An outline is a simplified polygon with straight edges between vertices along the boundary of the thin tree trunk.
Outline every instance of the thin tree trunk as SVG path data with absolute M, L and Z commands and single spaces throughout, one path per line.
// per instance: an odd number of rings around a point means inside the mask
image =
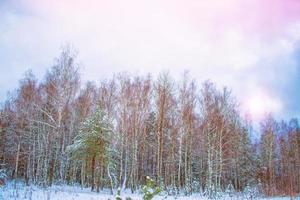
M 91 177 L 92 175 L 91 180 L 91 190 L 94 191 L 95 185 L 95 156 L 96 158 L 95 154 L 92 159 L 91 168 Z
M 19 163 L 20 149 L 20 140 L 18 143 L 17 149 L 16 160 L 15 165 L 15 169 L 14 178 L 17 179 L 18 177 L 18 171 Z
M 107 167 L 107 171 L 110 182 L 110 192 L 112 196 L 113 194 L 113 182 L 112 177 L 110 173 L 110 167 L 108 163 Z
M 180 136 L 179 145 L 179 158 L 178 169 L 178 173 L 177 177 L 178 181 L 178 188 L 180 191 L 181 185 L 181 172 L 182 156 L 182 136 Z

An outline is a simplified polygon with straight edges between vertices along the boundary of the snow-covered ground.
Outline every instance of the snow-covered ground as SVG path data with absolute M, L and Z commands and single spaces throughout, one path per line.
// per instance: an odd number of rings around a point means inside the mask
M 100 193 L 92 192 L 87 188 L 83 188 L 76 186 L 66 186 L 68 185 L 60 186 L 57 185 L 47 189 L 35 186 L 25 186 L 19 182 L 16 187 L 11 183 L 9 183 L 5 186 L 0 187 L 0 200 L 109 200 L 107 199 L 114 200 L 115 196 L 109 194 L 108 190 L 101 191 Z M 196 194 L 189 196 L 180 195 L 176 197 L 177 196 L 169 196 L 165 194 L 161 194 L 161 195 L 155 198 L 155 200 L 162 200 L 164 199 L 169 200 L 173 199 L 184 200 L 206 200 L 208 199 L 200 194 Z M 126 197 L 129 197 L 133 200 L 137 200 L 142 199 L 142 195 L 138 193 L 133 194 L 129 191 L 126 191 L 121 194 L 122 199 L 126 200 Z M 235 196 L 231 196 L 224 194 L 220 199 L 232 200 L 247 199 L 247 195 L 243 194 L 236 194 Z M 259 197 L 261 198 L 251 198 L 254 199 L 265 200 L 269 199 L 280 200 L 289 200 L 289 197 L 265 198 Z M 300 200 L 298 196 L 297 200 Z

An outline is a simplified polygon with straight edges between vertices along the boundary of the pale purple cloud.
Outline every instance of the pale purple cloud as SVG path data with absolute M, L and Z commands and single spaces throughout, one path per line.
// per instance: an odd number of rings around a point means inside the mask
M 121 71 L 127 71 L 145 73 L 150 72 L 155 75 L 161 71 L 168 69 L 177 79 L 185 70 L 189 70 L 194 77 L 200 81 L 211 79 L 215 81 L 220 85 L 229 85 L 238 98 L 242 105 L 257 92 L 268 91 L 269 99 L 273 99 L 279 104 L 278 109 L 268 109 L 276 113 L 291 116 L 291 110 L 299 110 L 293 113 L 300 113 L 300 108 L 289 103 L 282 93 L 289 87 L 296 87 L 294 83 L 299 73 L 299 61 L 295 55 L 300 37 L 300 1 L 294 0 L 218 0 L 206 1 L 192 0 L 188 1 L 170 0 L 162 1 L 130 0 L 126 1 L 116 0 L 107 1 L 101 0 L 56 0 L 22 0 L 0 2 L 0 16 L 1 20 L 0 29 L 0 42 L 1 96 L 4 96 L 5 91 L 14 87 L 26 68 L 31 68 L 40 77 L 52 63 L 54 57 L 58 55 L 61 44 L 67 41 L 71 42 L 79 51 L 79 59 L 84 65 L 82 72 L 84 80 L 97 80 Z

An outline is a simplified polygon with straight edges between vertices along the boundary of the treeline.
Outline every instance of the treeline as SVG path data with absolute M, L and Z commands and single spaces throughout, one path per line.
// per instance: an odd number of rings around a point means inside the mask
M 195 192 L 203 192 L 210 196 L 231 187 L 238 191 L 242 191 L 249 187 L 258 186 L 261 191 L 268 195 L 300 193 L 300 131 L 297 119 L 293 119 L 289 122 L 276 122 L 271 116 L 261 122 L 261 136 L 259 141 L 252 142 L 250 135 L 252 129 L 250 122 L 241 117 L 235 99 L 227 88 L 218 89 L 210 80 L 198 86 L 186 73 L 180 81 L 175 81 L 166 73 L 161 73 L 155 81 L 151 76 L 133 76 L 126 73 L 117 74 L 110 79 L 104 80 L 98 85 L 88 81 L 84 86 L 80 84 L 79 66 L 76 60 L 76 55 L 72 49 L 65 47 L 42 81 L 38 81 L 29 71 L 20 82 L 19 88 L 8 97 L 1 107 L 0 128 L 0 150 L 1 168 L 6 170 L 8 176 L 12 179 L 24 179 L 27 184 L 38 184 L 47 186 L 53 183 L 77 183 L 97 191 L 103 188 L 130 188 L 134 191 L 144 184 L 147 176 L 151 177 L 166 190 L 172 192 L 183 191 L 187 194 Z

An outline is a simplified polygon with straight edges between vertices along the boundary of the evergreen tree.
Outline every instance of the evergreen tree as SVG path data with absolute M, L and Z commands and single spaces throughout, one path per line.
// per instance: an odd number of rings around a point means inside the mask
M 148 176 L 146 178 L 146 185 L 142 187 L 143 199 L 146 200 L 151 200 L 157 195 L 161 192 L 161 188 L 156 186 L 155 185 L 155 181 L 153 180 Z
M 99 172 L 101 167 L 109 169 L 109 162 L 110 154 L 109 147 L 113 131 L 111 123 L 105 114 L 98 105 L 95 112 L 83 122 L 78 134 L 75 138 L 74 144 L 70 145 L 68 149 L 73 159 L 82 162 L 89 162 L 91 169 L 91 185 L 93 190 L 95 186 L 95 182 L 97 182 L 97 191 L 99 191 L 100 181 L 96 181 L 96 178 L 98 179 L 102 177 L 94 177 L 97 175 L 99 176 Z

